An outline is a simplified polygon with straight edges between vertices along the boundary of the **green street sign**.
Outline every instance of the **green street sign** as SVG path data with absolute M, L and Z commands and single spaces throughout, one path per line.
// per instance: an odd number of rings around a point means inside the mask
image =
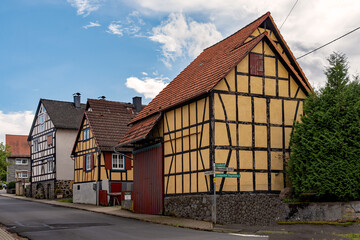
M 216 172 L 215 177 L 219 177 L 232 178 L 239 178 L 242 176 L 239 174 L 217 174 Z
M 215 167 L 224 167 L 227 165 L 224 163 L 215 163 Z

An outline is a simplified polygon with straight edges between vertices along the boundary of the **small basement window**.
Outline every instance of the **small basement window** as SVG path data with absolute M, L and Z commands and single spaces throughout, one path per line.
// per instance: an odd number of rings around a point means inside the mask
M 264 62 L 263 55 L 251 53 L 249 54 L 250 56 L 250 75 L 263 76 L 264 74 Z

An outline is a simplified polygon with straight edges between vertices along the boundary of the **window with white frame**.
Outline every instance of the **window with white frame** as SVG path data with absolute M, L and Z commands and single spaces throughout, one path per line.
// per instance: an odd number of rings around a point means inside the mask
M 124 156 L 119 154 L 112 154 L 112 169 L 119 170 L 125 170 L 125 165 Z
M 53 158 L 49 158 L 47 162 L 47 165 L 48 173 L 52 173 L 54 170 L 54 159 Z
M 18 178 L 28 178 L 28 174 L 27 170 L 16 170 L 16 174 Z
M 33 144 L 34 152 L 38 152 L 39 150 L 39 148 L 38 139 L 34 139 L 36 140 L 33 140 Z
M 91 170 L 91 154 L 87 154 L 86 157 L 86 170 L 88 170 L 86 171 Z
M 15 160 L 16 164 L 17 165 L 28 165 L 28 160 L 26 159 L 17 159 Z
M 89 139 L 90 137 L 90 128 L 87 128 L 83 130 L 83 141 L 85 141 Z
M 39 112 L 38 121 L 40 125 L 39 129 L 40 129 L 39 131 L 41 132 L 45 130 L 46 113 L 46 111 L 44 107 L 42 106 L 44 105 L 42 105 Z

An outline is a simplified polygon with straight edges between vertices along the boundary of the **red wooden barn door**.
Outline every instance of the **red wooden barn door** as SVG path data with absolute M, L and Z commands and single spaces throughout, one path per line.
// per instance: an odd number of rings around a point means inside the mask
M 149 214 L 162 214 L 163 206 L 163 161 L 162 144 L 157 144 L 152 146 L 142 149 L 135 151 L 133 156 L 134 160 L 133 162 L 134 176 L 134 210 L 136 213 Z

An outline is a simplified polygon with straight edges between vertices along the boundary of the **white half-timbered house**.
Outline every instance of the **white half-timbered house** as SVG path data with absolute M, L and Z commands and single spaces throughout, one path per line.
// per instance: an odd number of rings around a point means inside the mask
M 80 104 L 80 94 L 74 94 L 74 102 L 67 102 L 44 99 L 40 99 L 31 128 L 28 138 L 31 149 L 31 189 L 32 197 L 40 198 L 55 199 L 55 191 L 66 197 L 72 197 L 72 184 L 74 176 L 73 162 L 70 156 L 71 152 L 85 107 L 85 104 Z

